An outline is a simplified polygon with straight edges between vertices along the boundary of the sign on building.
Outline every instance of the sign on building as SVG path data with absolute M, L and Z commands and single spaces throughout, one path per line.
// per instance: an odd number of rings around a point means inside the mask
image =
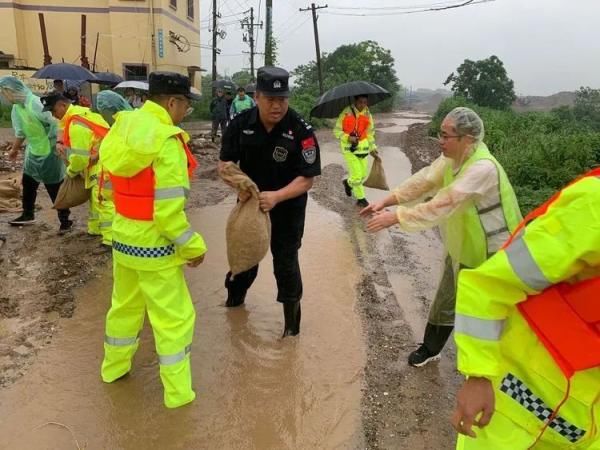
M 12 76 L 17 78 L 23 82 L 27 86 L 36 94 L 42 94 L 52 90 L 53 88 L 53 80 L 40 79 L 30 78 L 36 72 L 32 70 L 2 69 L 4 70 L 0 70 L 0 76 Z

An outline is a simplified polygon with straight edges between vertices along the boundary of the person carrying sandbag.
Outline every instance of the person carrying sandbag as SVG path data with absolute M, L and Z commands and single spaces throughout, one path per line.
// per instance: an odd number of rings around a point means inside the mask
M 368 155 L 376 150 L 374 131 L 374 122 L 368 107 L 368 95 L 359 95 L 354 98 L 354 104 L 345 108 L 340 114 L 334 128 L 334 136 L 339 140 L 342 153 L 346 161 L 349 174 L 347 178 L 343 180 L 344 191 L 348 197 L 355 196 L 357 206 L 363 208 L 369 205 L 365 195 L 363 184 L 367 178 L 368 162 Z
M 50 111 L 55 118 L 59 120 L 59 127 L 62 132 L 62 139 L 57 147 L 60 153 L 64 153 L 68 163 L 66 174 L 72 179 L 79 176 L 83 177 L 85 181 L 85 188 L 90 190 L 90 197 L 88 224 L 88 235 L 102 235 L 102 229 L 98 214 L 99 209 L 98 176 L 99 172 L 98 159 L 98 149 L 103 138 L 109 130 L 109 125 L 99 114 L 92 112 L 89 108 L 73 105 L 69 99 L 59 93 L 55 92 L 41 98 L 45 111 Z
M 16 138 L 9 154 L 10 159 L 15 160 L 24 142 L 26 144 L 22 178 L 23 192 L 22 200 L 23 212 L 19 217 L 9 222 L 13 226 L 29 225 L 35 223 L 35 203 L 39 184 L 43 182 L 53 203 L 56 198 L 65 174 L 64 163 L 55 152 L 56 146 L 57 124 L 51 115 L 44 111 L 39 98 L 23 83 L 17 78 L 10 76 L 0 77 L 0 95 L 12 105 L 11 119 Z M 61 209 L 57 211 L 60 223 L 59 234 L 66 233 L 72 229 L 73 222 L 69 218 L 71 212 L 67 209 Z
M 282 303 L 285 323 L 283 337 L 299 335 L 301 314 L 300 304 L 303 288 L 298 256 L 303 236 L 308 192 L 312 186 L 314 177 L 321 174 L 319 146 L 311 126 L 289 107 L 288 71 L 277 67 L 263 67 L 257 72 L 256 107 L 243 111 L 232 120 L 224 135 L 220 154 L 219 175 L 225 179 L 224 172 L 227 162 L 239 162 L 241 170 L 253 180 L 260 190 L 259 203 L 262 211 L 269 213 L 271 222 L 271 250 L 273 257 L 274 272 L 278 288 L 277 301 Z M 247 292 L 257 275 L 258 269 L 257 265 L 249 270 L 233 276 L 230 271 L 226 276 L 225 285 L 228 291 L 226 306 L 231 307 L 239 306 L 244 303 Z M 239 201 L 247 201 L 251 195 L 246 189 L 239 192 Z

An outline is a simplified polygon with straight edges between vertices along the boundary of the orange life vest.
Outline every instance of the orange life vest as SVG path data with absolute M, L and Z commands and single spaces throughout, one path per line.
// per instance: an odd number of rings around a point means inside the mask
M 65 146 L 70 148 L 71 146 L 70 130 L 73 122 L 78 122 L 83 125 L 90 129 L 95 136 L 101 139 L 105 137 L 109 130 L 109 128 L 104 127 L 93 122 L 80 115 L 72 115 L 66 120 L 64 128 L 63 137 L 63 142 Z M 90 149 L 90 157 L 96 156 L 98 151 L 98 147 Z M 94 165 L 91 162 L 90 165 Z
M 123 177 L 109 174 L 112 183 L 115 208 L 117 213 L 129 219 L 149 221 L 153 220 L 154 210 L 155 174 L 151 165 L 134 176 L 130 177 Z M 182 144 L 186 153 L 188 170 L 188 176 L 191 177 L 198 164 L 191 151 L 184 141 L 180 134 L 178 137 Z
M 562 283 L 551 286 L 539 294 L 531 296 L 516 306 L 567 378 L 571 377 L 575 372 L 600 366 L 600 302 L 598 298 L 600 291 L 600 276 L 574 284 Z M 560 191 L 526 217 L 503 247 L 507 248 L 521 230 L 532 220 L 545 214 L 550 206 L 558 199 L 562 191 Z M 569 186 L 585 177 L 600 176 L 600 169 L 596 169 L 573 181 Z
M 349 135 L 353 133 L 358 137 L 359 141 L 361 141 L 367 138 L 367 131 L 369 127 L 370 123 L 369 116 L 361 114 L 357 117 L 355 112 L 353 108 L 351 108 L 351 112 L 345 115 L 342 124 L 342 128 L 344 133 Z

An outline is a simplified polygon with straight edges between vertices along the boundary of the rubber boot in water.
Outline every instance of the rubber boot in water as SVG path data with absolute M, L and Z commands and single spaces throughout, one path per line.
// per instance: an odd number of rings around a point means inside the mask
M 283 335 L 282 337 L 293 336 L 297 336 L 300 332 L 301 310 L 300 301 L 292 303 L 283 303 L 284 317 L 285 323 Z
M 244 302 L 246 297 L 247 289 L 244 289 L 232 282 L 232 275 L 229 271 L 226 276 L 225 283 L 225 287 L 227 288 L 228 294 L 225 306 L 228 307 L 234 307 L 241 306 Z

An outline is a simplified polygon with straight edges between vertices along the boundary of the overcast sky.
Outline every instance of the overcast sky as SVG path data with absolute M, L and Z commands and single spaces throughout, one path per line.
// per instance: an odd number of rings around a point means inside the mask
M 518 95 L 547 95 L 566 90 L 574 90 L 583 85 L 600 88 L 600 0 L 501 0 L 450 10 L 417 14 L 394 15 L 388 10 L 376 10 L 382 7 L 405 7 L 457 2 L 462 0 L 323 0 L 320 4 L 328 4 L 329 8 L 320 11 L 319 26 L 321 51 L 331 52 L 340 45 L 370 39 L 391 50 L 400 82 L 406 87 L 421 88 L 442 88 L 447 75 L 457 68 L 465 58 L 482 59 L 494 54 L 503 61 Z M 309 6 L 310 0 L 274 0 L 273 18 L 275 34 L 279 42 L 279 65 L 289 70 L 316 58 L 310 12 L 299 12 L 298 8 Z M 253 6 L 263 21 L 265 14 L 264 0 L 218 0 L 222 26 L 228 35 L 218 45 L 223 53 L 218 61 L 218 72 L 230 74 L 249 66 L 249 57 L 240 52 L 249 50 L 243 41 L 237 14 Z M 201 5 L 202 45 L 212 44 L 207 20 L 212 13 L 212 0 L 202 0 Z M 202 49 L 202 66 L 211 72 L 211 50 Z M 264 29 L 258 31 L 257 51 L 264 52 Z M 370 17 L 338 15 L 342 14 L 382 14 Z M 257 56 L 256 67 L 262 65 L 264 56 Z M 366 8 L 355 10 L 335 8 Z

